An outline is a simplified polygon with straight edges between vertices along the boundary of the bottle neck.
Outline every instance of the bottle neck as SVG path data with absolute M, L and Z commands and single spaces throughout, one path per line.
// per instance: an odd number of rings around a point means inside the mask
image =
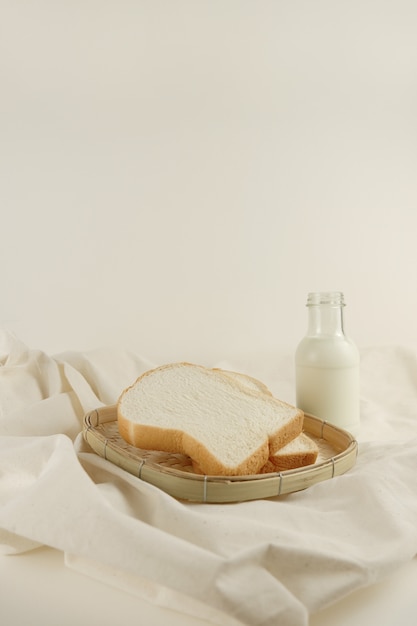
M 343 313 L 343 305 L 325 304 L 319 305 L 309 305 L 308 310 L 308 336 L 344 336 Z

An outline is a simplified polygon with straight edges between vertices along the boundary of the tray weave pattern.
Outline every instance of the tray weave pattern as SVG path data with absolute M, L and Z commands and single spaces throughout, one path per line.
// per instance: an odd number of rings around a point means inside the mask
M 306 413 L 304 421 L 304 430 L 319 446 L 319 454 L 316 463 L 305 467 L 279 472 L 246 476 L 206 476 L 194 473 L 190 457 L 183 455 L 150 450 L 143 450 L 130 445 L 121 437 L 118 430 L 116 405 L 95 409 L 85 415 L 83 430 L 84 439 L 97 454 L 141 479 L 152 484 L 179 499 L 197 502 L 218 503 L 233 502 L 258 499 L 282 495 L 305 489 L 316 483 L 333 478 L 346 472 L 355 464 L 358 451 L 358 444 L 351 434 Z

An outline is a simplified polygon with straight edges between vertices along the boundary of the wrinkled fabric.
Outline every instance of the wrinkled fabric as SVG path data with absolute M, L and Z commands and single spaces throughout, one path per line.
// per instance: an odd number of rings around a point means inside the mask
M 0 336 L 0 551 L 12 555 L 44 544 L 64 551 L 68 565 L 151 601 L 223 625 L 307 625 L 308 616 L 361 587 L 379 581 L 417 554 L 417 352 L 403 347 L 372 347 L 361 351 L 361 428 L 357 464 L 346 474 L 315 485 L 302 492 L 265 500 L 217 505 L 181 502 L 94 454 L 80 434 L 84 414 L 91 409 L 115 403 L 122 390 L 153 365 L 143 357 L 107 347 L 84 353 L 68 352 L 53 356 L 25 347 L 16 337 L 3 332 Z M 283 400 L 292 401 L 293 376 L 291 358 L 250 360 L 228 359 L 216 364 L 260 377 Z

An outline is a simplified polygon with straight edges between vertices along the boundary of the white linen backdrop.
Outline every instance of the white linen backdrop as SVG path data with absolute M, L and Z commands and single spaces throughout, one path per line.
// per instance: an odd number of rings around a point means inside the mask
M 4 331 L 0 336 L 0 540 L 2 553 L 12 555 L 44 544 L 64 551 L 68 565 L 161 605 L 227 625 L 307 625 L 309 615 L 362 587 L 384 578 L 417 554 L 417 436 L 416 431 L 417 381 L 417 350 L 400 346 L 362 349 L 361 430 L 357 463 L 347 474 L 318 484 L 302 492 L 258 501 L 220 505 L 181 502 L 93 454 L 80 435 L 84 412 L 116 401 L 122 389 L 153 364 L 136 354 L 108 348 L 53 355 L 27 347 L 14 335 Z M 293 377 L 291 357 L 279 354 L 273 360 L 222 361 L 214 364 L 260 376 L 281 399 L 292 401 Z

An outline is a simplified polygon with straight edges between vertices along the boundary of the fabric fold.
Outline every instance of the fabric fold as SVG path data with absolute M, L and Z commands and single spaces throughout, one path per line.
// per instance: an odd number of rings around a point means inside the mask
M 2 554 L 13 554 L 45 544 L 65 552 L 68 565 L 165 607 L 199 616 L 203 606 L 208 620 L 220 625 L 306 626 L 309 614 L 319 611 L 355 590 L 384 578 L 417 554 L 417 438 L 415 432 L 417 398 L 416 355 L 410 349 L 374 348 L 362 351 L 362 426 L 357 463 L 349 472 L 300 492 L 265 500 L 217 505 L 181 502 L 96 455 L 85 442 L 80 432 L 85 411 L 116 401 L 120 391 L 152 364 L 141 357 L 109 348 L 86 353 L 64 353 L 53 358 L 27 348 L 11 335 L 0 337 L 0 538 Z M 287 360 L 281 358 L 280 384 L 290 377 Z M 229 358 L 230 368 L 256 375 L 256 362 L 249 371 Z

